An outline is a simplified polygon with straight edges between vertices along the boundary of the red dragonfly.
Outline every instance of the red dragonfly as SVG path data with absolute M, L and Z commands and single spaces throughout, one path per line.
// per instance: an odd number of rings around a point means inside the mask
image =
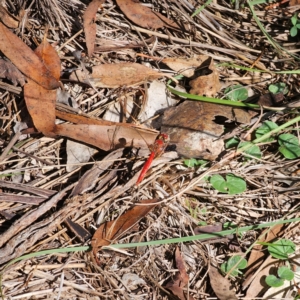
M 152 144 L 149 148 L 151 152 L 149 157 L 145 163 L 143 167 L 136 183 L 136 185 L 139 185 L 141 181 L 142 181 L 151 165 L 153 160 L 158 157 L 162 155 L 166 147 L 170 140 L 168 135 L 163 133 L 161 134 L 159 134 L 153 145 Z

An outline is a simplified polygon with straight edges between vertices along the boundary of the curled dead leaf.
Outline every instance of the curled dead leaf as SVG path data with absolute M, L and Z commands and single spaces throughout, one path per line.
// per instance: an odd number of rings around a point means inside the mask
M 91 57 L 94 51 L 95 46 L 96 30 L 96 25 L 95 20 L 97 11 L 100 5 L 104 4 L 104 0 L 93 0 L 88 6 L 85 11 L 83 15 L 83 24 L 86 41 L 86 44 L 88 52 L 88 56 Z
M 192 300 L 194 299 L 190 294 L 187 298 L 183 289 L 188 283 L 189 281 L 189 277 L 187 273 L 183 258 L 182 257 L 179 249 L 177 246 L 175 253 L 175 258 L 176 266 L 178 269 L 173 279 L 167 283 L 164 287 L 165 288 L 169 290 L 176 296 L 181 300 L 185 300 L 188 299 Z
M 117 0 L 116 2 L 122 11 L 126 16 L 129 19 L 136 24 L 140 26 L 145 28 L 156 29 L 164 27 L 164 26 L 179 29 L 179 26 L 175 22 L 170 20 L 164 16 L 157 12 L 152 11 L 151 9 L 147 7 L 142 5 L 138 1 L 130 0 Z
M 87 77 L 85 72 L 79 70 L 72 74 L 71 73 L 70 79 L 88 84 L 92 84 L 96 87 L 107 88 L 116 88 L 122 86 L 130 86 L 134 85 L 139 84 L 148 80 L 151 80 L 166 76 L 166 74 L 158 72 L 152 69 L 137 63 L 120 63 L 118 64 L 105 64 L 96 66 L 92 68 L 92 74 Z
M 55 78 L 53 76 L 51 72 L 36 54 L 20 39 L 8 29 L 0 22 L 0 49 L 6 57 L 10 59 L 11 61 L 21 72 L 41 86 L 48 90 L 57 89 L 60 85 L 59 81 Z
M 147 199 L 149 200 L 144 200 L 139 203 L 144 205 L 136 205 L 120 216 L 117 220 L 106 222 L 99 227 L 94 234 L 91 243 L 93 253 L 95 258 L 97 253 L 97 252 L 101 247 L 109 245 L 114 241 L 118 240 L 123 234 L 129 230 L 136 224 L 152 210 L 156 205 L 152 205 L 157 202 L 157 199 Z M 149 203 L 151 205 L 145 205 Z
M 57 95 L 56 90 L 52 89 L 47 89 L 40 85 L 36 82 L 28 78 L 28 83 L 24 87 L 24 96 L 27 108 L 30 115 L 37 130 L 41 132 L 46 136 L 55 137 L 54 130 L 55 132 L 55 121 L 56 117 L 55 110 L 56 97 Z M 47 69 L 50 73 L 53 78 L 58 81 L 60 77 L 60 59 L 57 53 L 53 47 L 49 44 L 45 38 L 44 38 L 43 42 L 37 47 L 35 51 L 35 55 L 42 61 L 44 66 L 47 66 Z
M 121 123 L 116 123 L 113 125 L 100 125 L 78 124 L 60 124 L 56 125 L 55 129 L 55 133 L 62 136 L 71 138 L 94 146 L 103 150 L 107 151 L 120 148 L 129 147 L 145 148 L 149 145 L 153 143 L 157 135 L 157 132 L 146 131 L 142 131 L 136 128 L 125 126 Z
M 216 95 L 215 94 L 219 92 L 221 88 L 221 85 L 219 79 L 219 73 L 215 67 L 213 59 L 207 59 L 200 68 L 205 68 L 209 70 L 209 74 L 207 75 L 199 76 L 195 79 L 190 81 L 191 90 L 190 91 L 191 94 L 199 95 L 203 95 L 208 97 L 212 97 Z
M 218 269 L 211 265 L 209 268 L 209 272 L 208 272 L 210 280 L 210 283 L 213 289 L 219 300 L 237 300 L 236 294 L 231 285 L 230 281 L 219 273 Z
M 251 119 L 251 115 L 246 111 L 242 109 L 234 109 L 221 105 L 210 103 L 191 101 L 186 101 L 176 107 L 173 107 L 167 110 L 164 115 L 161 130 L 169 135 L 171 140 L 171 144 L 176 144 L 176 149 L 181 156 L 188 157 L 201 157 L 209 160 L 213 160 L 224 150 L 224 141 L 220 138 L 224 131 L 224 126 L 215 122 L 216 117 L 220 116 L 225 117 L 230 120 L 236 121 L 240 123 L 249 123 Z

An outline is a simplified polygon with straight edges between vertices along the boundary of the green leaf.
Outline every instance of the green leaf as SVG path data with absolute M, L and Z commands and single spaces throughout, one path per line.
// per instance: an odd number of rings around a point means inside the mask
M 224 193 L 228 193 L 228 191 L 226 185 L 225 179 L 220 175 L 216 174 L 217 175 L 212 175 L 210 179 L 210 182 L 215 189 L 219 191 Z
M 298 14 L 294 14 L 291 18 L 291 21 L 294 26 L 296 25 L 298 20 L 297 15 Z
M 224 92 L 229 100 L 236 101 L 243 101 L 247 99 L 248 97 L 248 92 L 246 88 L 245 88 L 241 85 L 233 85 L 233 86 L 226 88 Z
M 281 134 L 278 138 L 279 146 L 280 144 L 279 151 L 279 152 L 283 154 L 285 158 L 290 159 L 294 159 L 298 157 L 300 157 L 300 146 L 297 137 L 291 134 Z
M 247 263 L 246 259 L 242 258 L 241 256 L 237 255 L 238 256 L 233 256 L 229 258 L 229 260 L 221 265 L 221 270 L 226 274 L 230 272 L 231 275 L 234 276 L 238 276 L 239 273 L 242 273 L 238 270 L 240 269 L 244 269 L 247 267 Z
M 256 130 L 255 134 L 256 138 L 259 138 L 265 134 L 266 134 L 271 131 L 278 127 L 279 126 L 275 123 L 270 121 L 266 121 Z M 274 139 L 275 138 L 271 137 L 266 139 L 262 141 L 265 142 L 273 141 Z
M 283 260 L 288 259 L 288 255 L 294 253 L 296 249 L 296 248 L 295 244 L 291 241 L 286 239 L 282 239 L 275 242 L 268 246 L 268 250 L 272 257 Z
M 226 149 L 230 148 L 235 147 L 239 144 L 240 140 L 238 138 L 234 137 L 232 138 L 231 138 L 225 141 L 225 147 Z
M 189 167 L 193 167 L 197 164 L 197 160 L 194 158 L 190 158 L 192 159 L 186 159 L 183 161 L 186 166 Z
M 272 287 L 279 287 L 283 285 L 284 283 L 284 279 L 278 278 L 276 276 L 272 275 L 268 275 L 265 280 L 267 284 L 268 285 Z
M 284 279 L 290 281 L 294 279 L 294 272 L 289 268 L 285 266 L 281 266 L 278 270 L 278 276 L 282 279 Z
M 206 160 L 198 160 L 194 158 L 190 158 L 192 159 L 186 159 L 184 160 L 184 164 L 188 167 L 193 167 L 198 165 L 202 165 L 203 166 L 208 163 Z
M 271 93 L 276 94 L 281 93 L 286 94 L 288 91 L 288 89 L 285 83 L 281 82 L 278 83 L 272 84 L 271 84 L 268 88 Z
M 294 26 L 290 29 L 290 33 L 291 37 L 295 37 L 297 34 L 298 30 L 296 26 Z
M 212 175 L 210 179 L 210 182 L 214 188 L 220 192 L 232 195 L 235 194 L 239 194 L 245 191 L 246 189 L 246 183 L 243 178 L 238 177 L 232 174 L 227 174 L 226 176 L 226 180 L 221 176 L 217 174 L 216 175 Z
M 296 25 L 297 29 L 300 29 L 300 23 L 299 23 L 297 24 Z
M 247 145 L 253 145 L 251 146 L 247 149 L 244 152 L 245 156 L 250 155 L 250 158 L 254 157 L 259 158 L 261 158 L 261 152 L 258 146 L 250 142 L 241 142 L 238 147 L 239 148 L 240 148 Z

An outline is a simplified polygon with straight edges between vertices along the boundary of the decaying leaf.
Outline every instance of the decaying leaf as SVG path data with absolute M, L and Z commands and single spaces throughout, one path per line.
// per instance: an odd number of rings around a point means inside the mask
M 23 74 L 9 61 L 8 61 L 1 59 L 0 60 L 0 78 L 6 78 L 11 81 L 15 85 L 16 85 L 19 83 L 22 87 L 25 83 L 25 78 Z
M 211 97 L 215 96 L 216 92 L 217 94 L 221 88 L 221 86 L 219 80 L 219 73 L 215 67 L 213 59 L 210 59 L 205 61 L 201 67 L 202 68 L 208 68 L 208 74 L 206 75 L 200 76 L 195 79 L 190 81 L 191 90 L 190 91 L 191 94 L 207 96 L 207 97 Z
M 237 300 L 236 294 L 231 285 L 230 281 L 226 278 L 221 275 L 218 271 L 218 269 L 211 265 L 210 264 L 208 275 L 209 273 L 210 283 L 212 287 L 219 300 Z
M 96 31 L 96 25 L 95 20 L 97 11 L 100 5 L 104 4 L 104 0 L 92 0 L 86 9 L 83 15 L 83 25 L 85 34 L 87 50 L 88 50 L 88 56 L 91 57 L 94 52 L 95 45 Z
M 197 235 L 207 233 L 216 233 L 222 231 L 223 227 L 224 226 L 220 223 L 216 223 L 211 225 L 198 226 L 194 228 L 194 233 Z M 217 238 L 221 237 L 217 235 L 216 235 Z
M 209 56 L 205 55 L 199 55 L 193 58 L 166 58 L 161 61 L 173 70 L 189 78 L 193 76 L 194 76 L 195 70 L 200 67 L 203 63 L 209 59 Z
M 99 125 L 77 124 L 60 124 L 56 125 L 55 129 L 55 133 L 62 136 L 71 138 L 94 146 L 103 150 L 107 151 L 115 149 L 127 147 L 131 147 L 144 148 L 153 143 L 158 133 L 151 131 L 144 131 L 140 129 L 134 127 L 122 126 L 125 124 L 119 123 L 115 123 L 115 125 Z
M 263 294 L 269 287 L 264 280 L 261 280 L 272 273 L 271 271 L 274 271 L 274 265 L 276 265 L 276 261 L 278 264 L 278 259 L 273 258 L 269 256 L 263 261 L 261 261 L 261 263 L 255 273 L 253 277 L 253 279 L 247 290 L 246 297 L 250 299 L 254 299 L 259 295 Z M 276 275 L 278 274 L 274 274 L 272 275 Z
M 139 26 L 152 29 L 156 29 L 164 27 L 168 27 L 175 28 L 179 29 L 179 26 L 175 23 L 159 13 L 153 11 L 149 8 L 140 4 L 138 1 L 130 0 L 117 0 L 116 2 L 122 11 L 126 16 L 126 17 Z
M 116 88 L 122 86 L 130 86 L 134 85 L 139 84 L 148 80 L 152 80 L 157 79 L 161 77 L 166 76 L 166 74 L 158 72 L 152 69 L 137 63 L 121 63 L 117 64 L 104 64 L 92 67 L 92 74 L 90 74 L 88 79 L 85 72 L 79 70 L 72 74 L 71 73 L 70 79 L 88 84 L 92 83 L 95 87 L 108 88 Z
M 218 124 L 215 121 L 216 117 L 221 116 L 240 123 L 249 123 L 251 119 L 251 115 L 246 111 L 242 109 L 234 109 L 221 105 L 202 102 L 186 101 L 176 107 L 170 108 L 165 112 L 162 123 L 162 132 L 167 133 L 170 137 L 170 143 L 177 145 L 176 149 L 181 156 L 188 157 L 201 157 L 209 160 L 213 160 L 223 151 L 224 143 L 220 138 L 224 131 L 223 125 Z M 179 125 L 184 123 L 184 126 Z
M 264 275 L 269 275 L 270 264 L 267 264 L 265 268 L 261 269 L 261 273 L 259 275 L 255 274 L 262 266 L 265 262 L 268 254 L 266 251 L 262 251 L 265 246 L 257 244 L 252 249 L 250 256 L 248 260 L 248 267 L 246 272 L 244 276 L 245 279 L 243 283 L 243 287 L 244 289 L 248 287 L 247 294 L 250 297 L 256 297 L 260 292 L 266 288 L 266 285 L 262 285 L 260 278 Z M 259 238 L 259 242 L 263 242 L 267 243 L 279 238 L 283 235 L 285 231 L 283 230 L 286 226 L 283 224 L 274 225 L 271 229 L 267 229 L 260 235 L 264 237 L 260 239 Z M 269 257 L 268 260 L 272 258 Z
M 55 118 L 56 120 L 55 109 L 56 97 L 57 93 L 55 89 L 49 90 L 30 79 L 28 79 L 28 83 L 24 87 L 24 96 L 27 108 L 30 115 L 37 130 L 41 132 L 46 136 L 55 137 L 54 130 L 55 132 Z M 38 47 L 35 51 L 36 56 L 43 62 L 54 79 L 58 82 L 60 77 L 60 60 L 58 55 L 53 47 L 44 39 L 42 43 Z
M 177 247 L 175 252 L 175 256 L 176 266 L 178 268 L 178 272 L 175 275 L 173 279 L 163 287 L 169 290 L 181 300 L 185 300 L 188 299 L 193 300 L 194 298 L 190 295 L 187 297 L 184 292 L 183 288 L 188 284 L 189 278 L 189 277 L 186 271 L 185 265 L 180 252 L 179 248 Z
M 0 49 L 6 57 L 10 59 L 13 64 L 24 74 L 35 82 L 40 85 L 46 89 L 50 90 L 58 88 L 60 85 L 59 81 L 52 76 L 51 72 L 41 60 L 25 43 L 9 30 L 0 22 Z
M 123 234 L 129 230 L 136 224 L 152 210 L 156 205 L 152 205 L 157 202 L 157 199 L 151 199 L 145 200 L 140 202 L 141 205 L 136 205 L 118 218 L 117 220 L 106 222 L 100 226 L 94 234 L 91 243 L 93 253 L 95 258 L 97 253 L 97 252 L 101 247 L 109 245 L 114 241 L 118 240 Z M 144 205 L 149 204 L 151 205 Z

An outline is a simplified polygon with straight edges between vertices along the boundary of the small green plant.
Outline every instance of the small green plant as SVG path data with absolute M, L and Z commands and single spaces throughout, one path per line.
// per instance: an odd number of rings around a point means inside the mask
M 248 97 L 248 92 L 246 88 L 245 88 L 241 85 L 234 85 L 227 88 L 226 88 L 224 92 L 226 96 L 229 100 L 236 101 L 245 101 Z
M 285 158 L 290 159 L 294 159 L 300 157 L 300 146 L 298 138 L 292 134 L 286 133 L 287 134 L 282 134 L 278 136 L 278 140 L 279 146 L 278 150 Z M 276 123 L 270 121 L 266 121 L 255 131 L 256 138 L 259 138 L 265 134 L 279 127 Z M 270 142 L 275 140 L 275 137 L 270 137 L 264 140 L 262 141 L 264 142 Z
M 184 160 L 184 164 L 188 167 L 203 166 L 207 164 L 208 162 L 205 160 L 198 160 L 194 158 L 190 158 L 192 159 L 186 159 Z
M 278 125 L 275 123 L 271 121 L 266 121 L 256 130 L 255 134 L 256 138 L 259 138 L 265 134 L 266 134 L 274 129 L 278 128 Z M 265 142 L 270 142 L 276 139 L 273 137 L 271 137 L 264 140 L 262 141 Z
M 292 16 L 291 21 L 292 25 L 293 25 L 290 30 L 290 34 L 293 38 L 294 37 L 298 34 L 298 29 L 300 29 L 300 20 L 298 18 L 297 13 Z
M 286 239 L 282 239 L 270 244 L 268 244 L 268 250 L 272 257 L 283 260 L 287 260 L 290 254 L 292 254 L 295 252 L 296 248 L 295 244 L 291 241 Z
M 300 157 L 300 148 L 299 141 L 297 137 L 291 134 L 280 134 L 278 138 L 278 142 L 280 146 L 278 150 L 279 150 L 279 152 L 283 154 L 285 158 L 290 159 L 294 159 Z
M 226 140 L 225 143 L 225 148 L 227 149 L 232 148 L 238 146 L 238 145 L 240 141 L 238 138 L 234 137 L 231 138 Z
M 289 255 L 294 253 L 296 249 L 296 248 L 295 244 L 291 241 L 286 239 L 282 239 L 272 243 L 261 243 L 267 245 L 268 245 L 268 250 L 272 257 L 282 260 L 286 260 L 289 265 L 288 261 Z M 268 285 L 272 287 L 279 287 L 283 285 L 285 280 L 291 281 L 294 277 L 294 273 L 290 268 L 290 266 L 282 266 L 278 268 L 277 273 L 278 278 L 274 275 L 268 275 L 265 280 Z
M 229 258 L 227 262 L 225 262 L 221 265 L 221 269 L 225 274 L 230 273 L 230 275 L 234 276 L 235 277 L 241 274 L 241 269 L 245 269 L 247 266 L 247 260 L 238 255 L 237 255 Z
M 221 175 L 215 174 L 217 175 L 212 175 L 210 178 L 210 182 L 215 189 L 222 193 L 230 194 L 230 195 L 243 193 L 246 189 L 246 183 L 243 178 L 236 176 L 233 174 L 227 174 L 226 177 L 226 181 Z
M 268 89 L 271 93 L 275 94 L 284 93 L 282 94 L 287 94 L 288 92 L 288 88 L 285 83 L 279 82 L 281 83 L 277 83 L 269 85 Z
M 272 287 L 279 287 L 283 285 L 284 284 L 284 280 L 288 280 L 289 281 L 293 280 L 294 276 L 294 275 L 293 271 L 289 268 L 285 266 L 282 266 L 278 268 L 277 273 L 278 277 L 277 277 L 274 275 L 268 275 L 265 280 L 268 285 Z
M 261 158 L 262 155 L 259 147 L 256 145 L 250 142 L 241 142 L 238 146 L 238 148 L 241 148 L 247 145 L 250 145 L 250 147 L 245 150 L 244 153 L 246 157 L 249 156 L 247 157 L 253 158 L 253 157 L 257 158 Z

